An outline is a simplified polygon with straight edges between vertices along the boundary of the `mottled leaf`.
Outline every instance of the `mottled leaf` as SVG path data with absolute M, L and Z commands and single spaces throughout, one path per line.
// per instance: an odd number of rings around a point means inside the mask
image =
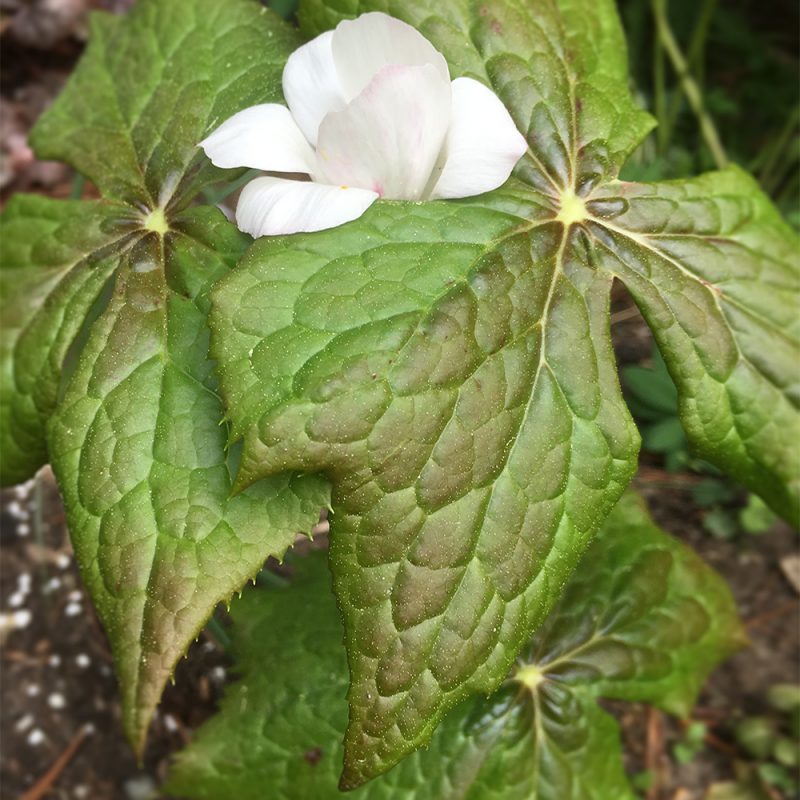
M 42 432 L 48 419 L 48 446 L 66 503 L 71 535 L 82 571 L 111 642 L 122 687 L 124 724 L 130 740 L 141 750 L 147 725 L 166 679 L 217 603 L 228 598 L 255 574 L 269 555 L 281 557 L 298 532 L 310 530 L 330 493 L 317 477 L 279 476 L 231 499 L 231 473 L 236 464 L 227 451 L 228 433 L 208 350 L 207 290 L 235 263 L 249 240 L 212 208 L 183 211 L 203 184 L 233 175 L 210 167 L 196 144 L 211 129 L 243 106 L 279 99 L 282 65 L 298 41 L 296 32 L 255 0 L 186 0 L 181 3 L 141 0 L 126 18 L 95 15 L 88 50 L 59 98 L 38 122 L 31 141 L 41 157 L 64 159 L 93 181 L 108 200 L 83 204 L 23 197 L 12 202 L 4 217 L 2 272 L 2 407 L 0 435 L 5 482 L 26 478 L 47 456 Z
M 646 700 L 675 713 L 687 713 L 704 678 L 713 666 L 741 643 L 741 631 L 730 594 L 722 581 L 695 554 L 653 525 L 636 496 L 626 495 L 614 511 L 568 583 L 565 594 L 537 637 L 527 646 L 505 686 L 489 699 L 474 696 L 449 713 L 428 746 L 351 795 L 368 800 L 434 798 L 441 800 L 621 800 L 634 797 L 623 773 L 618 729 L 614 720 L 596 704 L 598 696 Z M 259 800 L 267 794 L 280 800 L 327 800 L 341 796 L 336 785 L 342 750 L 339 738 L 347 719 L 341 627 L 331 595 L 323 557 L 296 560 L 297 573 L 290 589 L 249 591 L 232 607 L 234 650 L 241 679 L 227 690 L 220 713 L 203 727 L 188 748 L 179 754 L 167 789 L 182 797 L 215 800 Z
M 800 316 L 797 312 L 800 293 L 800 242 L 759 189 L 754 180 L 736 168 L 687 180 L 650 184 L 611 183 L 595 192 L 587 205 L 594 218 L 588 225 L 595 243 L 594 251 L 601 266 L 624 281 L 653 331 L 679 392 L 681 420 L 695 451 L 761 495 L 779 514 L 800 525 L 800 457 L 796 444 L 800 439 Z
M 240 109 L 258 103 L 282 101 L 281 76 L 287 56 L 300 44 L 295 30 L 255 0 L 139 0 L 124 20 L 98 12 L 91 17 L 90 45 L 66 87 L 52 107 L 38 120 L 31 141 L 39 157 L 66 161 L 94 182 L 105 196 L 152 208 L 181 208 L 203 185 L 230 175 L 213 167 L 196 147 L 204 135 Z
M 131 210 L 120 205 L 101 202 L 70 202 L 19 194 L 11 200 L 0 218 L 2 253 L 0 260 L 0 359 L 0 475 L 5 486 L 28 479 L 47 459 L 44 425 L 56 404 L 66 354 L 74 343 L 91 308 L 118 263 L 128 237 L 122 221 L 131 216 Z
M 364 218 L 335 231 L 260 242 L 215 295 L 214 340 L 233 438 L 245 438 L 244 460 L 232 501 L 219 399 L 204 344 L 208 289 L 237 259 L 243 240 L 218 217 L 201 212 L 180 215 L 199 187 L 222 176 L 197 151 L 196 142 L 226 116 L 250 104 L 279 99 L 280 71 L 296 35 L 253 0 L 141 0 L 125 21 L 96 16 L 92 46 L 61 98 L 40 122 L 33 139 L 40 155 L 67 160 L 127 209 L 107 232 L 115 243 L 96 279 L 101 290 L 116 267 L 113 299 L 104 311 L 102 291 L 78 293 L 89 305 L 31 364 L 3 362 L 19 407 L 15 448 L 39 453 L 17 467 L 22 475 L 43 457 L 36 431 L 59 391 L 54 380 L 89 337 L 51 431 L 77 548 L 122 669 L 127 731 L 139 743 L 164 678 L 215 602 L 235 589 L 269 552 L 280 553 L 326 495 L 321 479 L 291 477 L 292 470 L 321 474 L 333 483 L 332 567 L 346 633 L 352 682 L 344 786 L 356 786 L 426 741 L 447 710 L 472 690 L 493 691 L 558 596 L 578 557 L 632 475 L 638 439 L 621 399 L 608 338 L 608 294 L 614 277 L 626 282 L 655 332 L 679 392 L 682 420 L 697 451 L 736 475 L 787 517 L 797 514 L 798 461 L 788 445 L 798 423 L 792 364 L 798 359 L 796 320 L 786 315 L 797 292 L 796 240 L 755 187 L 734 170 L 672 185 L 629 185 L 615 180 L 621 164 L 652 124 L 628 92 L 623 38 L 612 0 L 440 0 L 307 0 L 299 12 L 306 30 L 315 33 L 359 12 L 380 8 L 416 24 L 446 55 L 454 75 L 470 75 L 494 87 L 527 137 L 529 149 L 506 188 L 476 200 L 422 204 L 378 202 Z M 14 323 L 18 329 L 40 312 L 31 305 Z M 44 305 L 57 316 L 64 302 L 53 293 Z M 5 352 L 23 353 L 23 336 Z
M 268 555 L 282 557 L 299 530 L 310 530 L 328 498 L 327 486 L 315 477 L 300 478 L 287 474 L 258 484 L 231 500 L 231 478 L 226 458 L 226 435 L 211 362 L 207 359 L 206 290 L 228 268 L 240 252 L 242 235 L 214 209 L 197 209 L 176 218 L 167 234 L 144 233 L 123 256 L 110 304 L 94 325 L 64 398 L 50 421 L 49 436 L 53 463 L 64 498 L 77 559 L 112 646 L 123 695 L 123 720 L 128 736 L 139 748 L 162 690 L 175 665 L 217 604 L 228 598 L 259 571 Z
M 493 691 L 556 597 L 584 547 L 631 476 L 639 440 L 622 403 L 608 340 L 610 284 L 617 277 L 627 284 L 652 326 L 680 392 L 682 421 L 699 454 L 730 471 L 788 517 L 795 513 L 800 463 L 790 450 L 799 419 L 791 383 L 799 350 L 788 308 L 797 297 L 797 241 L 754 185 L 734 170 L 682 183 L 629 186 L 616 179 L 621 164 L 652 123 L 635 107 L 627 86 L 624 45 L 613 2 L 582 0 L 394 2 L 390 0 L 306 0 L 299 10 L 304 29 L 313 34 L 366 10 L 385 10 L 414 24 L 447 56 L 453 75 L 470 75 L 491 84 L 528 138 L 529 150 L 506 187 L 476 200 L 417 205 L 379 201 L 363 218 L 335 231 L 258 242 L 214 295 L 213 346 L 235 435 L 246 440 L 238 487 L 287 469 L 322 473 L 334 483 L 331 555 L 335 588 L 344 617 L 352 683 L 343 786 L 357 786 L 427 740 L 446 710 L 472 690 Z M 771 344 L 767 305 L 784 331 Z M 737 303 L 717 301 L 721 284 Z M 743 301 L 758 275 L 760 291 Z
M 479 201 L 430 204 L 382 204 L 345 229 L 310 236 L 260 240 L 214 294 L 213 343 L 236 432 L 246 433 L 238 486 L 288 470 L 325 474 L 334 483 L 331 556 L 337 594 L 344 614 L 352 680 L 347 783 L 357 783 L 385 769 L 426 739 L 447 709 L 472 690 L 492 691 L 555 598 L 597 525 L 618 498 L 634 471 L 638 437 L 620 394 L 607 328 L 608 276 L 587 268 L 568 228 L 548 218 L 549 209 L 539 196 L 518 186 Z

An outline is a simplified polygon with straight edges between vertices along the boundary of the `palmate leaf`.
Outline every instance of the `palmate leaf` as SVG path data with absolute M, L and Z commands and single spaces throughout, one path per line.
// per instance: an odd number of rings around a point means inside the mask
M 356 787 L 426 741 L 446 711 L 471 691 L 492 692 L 507 673 L 520 646 L 540 623 L 597 527 L 621 494 L 635 467 L 638 436 L 621 399 L 608 334 L 609 287 L 615 277 L 628 285 L 656 334 L 680 396 L 682 420 L 698 454 L 729 470 L 789 518 L 797 518 L 798 461 L 793 446 L 800 431 L 791 367 L 800 355 L 791 307 L 798 290 L 797 240 L 751 181 L 735 169 L 680 183 L 634 186 L 616 180 L 620 164 L 652 124 L 628 93 L 622 36 L 613 3 L 584 0 L 393 2 L 377 0 L 306 0 L 299 15 L 308 34 L 330 27 L 343 17 L 379 8 L 413 23 L 447 56 L 453 73 L 488 81 L 507 105 L 531 146 L 506 187 L 474 200 L 419 204 L 379 202 L 359 220 L 334 231 L 259 241 L 213 293 L 212 344 L 234 433 L 246 441 L 237 487 L 288 469 L 323 474 L 333 482 L 332 559 L 335 589 L 343 613 L 352 683 L 343 786 Z M 774 347 L 765 344 L 773 318 L 782 332 Z
M 193 0 L 178 3 L 165 0 L 141 0 L 123 20 L 103 13 L 91 16 L 90 46 L 63 92 L 34 128 L 31 141 L 39 157 L 66 161 L 95 183 L 105 196 L 150 208 L 178 209 L 192 199 L 202 186 L 232 175 L 211 165 L 196 146 L 203 136 L 244 106 L 282 100 L 281 77 L 286 58 L 300 43 L 296 31 L 254 0 Z
M 453 710 L 435 733 L 428 747 L 408 757 L 388 773 L 353 793 L 353 798 L 412 800 L 600 800 L 634 798 L 623 773 L 617 722 L 596 704 L 599 697 L 647 701 L 674 713 L 687 714 L 707 673 L 743 641 L 731 596 L 722 580 L 688 549 L 653 525 L 638 497 L 629 493 L 619 502 L 568 583 L 564 595 L 536 637 L 524 649 L 504 687 L 489 699 L 474 696 Z M 227 690 L 220 713 L 202 727 L 190 746 L 179 755 L 166 790 L 193 800 L 259 800 L 266 795 L 283 800 L 340 798 L 336 785 L 341 756 L 340 734 L 347 720 L 341 626 L 328 586 L 330 581 L 322 556 L 298 559 L 291 587 L 277 591 L 251 590 L 232 605 L 232 637 L 240 680 Z
M 629 289 L 650 326 L 678 388 L 681 422 L 697 452 L 761 495 L 773 509 L 797 525 L 800 457 L 795 444 L 800 433 L 800 399 L 798 291 L 800 287 L 800 260 L 797 240 L 751 178 L 736 168 L 687 180 L 645 185 L 616 183 L 596 192 L 588 207 L 598 209 L 598 219 L 587 224 L 595 243 L 594 250 L 601 268 L 619 277 Z
M 638 437 L 619 391 L 607 329 L 608 277 L 565 255 L 566 239 L 561 223 L 530 221 L 547 210 L 538 196 L 520 188 L 497 193 L 489 202 L 382 206 L 354 226 L 314 237 L 260 241 L 216 294 L 212 323 L 218 359 L 236 428 L 247 429 L 238 485 L 287 470 L 324 473 L 334 482 L 331 556 L 337 593 L 346 618 L 354 720 L 347 737 L 352 769 L 363 777 L 383 770 L 429 735 L 446 709 L 471 690 L 491 691 L 556 596 L 600 519 L 609 510 L 633 475 Z
M 214 208 L 185 209 L 198 187 L 225 174 L 208 166 L 195 144 L 228 114 L 255 102 L 279 99 L 282 64 L 297 42 L 294 31 L 253 0 L 188 0 L 182 3 L 142 0 L 124 20 L 99 15 L 93 20 L 91 45 L 61 97 L 37 124 L 33 139 L 39 155 L 67 160 L 93 180 L 109 199 L 96 202 L 63 202 L 30 197 L 15 198 L 3 216 L 2 301 L 2 469 L 5 482 L 27 478 L 49 454 L 64 496 L 71 536 L 81 569 L 110 640 L 122 688 L 124 725 L 130 740 L 140 750 L 155 704 L 176 663 L 218 603 L 227 599 L 260 569 L 268 555 L 282 557 L 298 532 L 311 530 L 330 494 L 322 478 L 283 475 L 262 483 L 233 499 L 224 415 L 208 350 L 208 288 L 234 265 L 249 241 Z
M 17 195 L 9 203 L 0 221 L 2 256 L 0 260 L 0 302 L 2 306 L 2 325 L 0 329 L 0 364 L 2 368 L 0 391 L 0 475 L 5 486 L 27 479 L 47 460 L 44 430 L 46 420 L 56 404 L 65 358 L 89 311 L 116 267 L 128 233 L 118 222 L 130 216 L 130 209 L 114 203 L 57 201 L 41 197 Z
M 65 501 L 77 559 L 113 649 L 123 694 L 123 722 L 129 738 L 139 747 L 160 694 L 175 665 L 215 607 L 257 574 L 268 555 L 282 557 L 300 530 L 310 530 L 329 494 L 322 480 L 284 475 L 258 484 L 232 499 L 221 407 L 209 359 L 205 290 L 239 255 L 241 235 L 213 209 L 197 209 L 175 217 L 170 235 L 146 234 L 123 255 L 111 303 L 94 326 L 64 398 L 50 421 L 49 439 L 54 464 Z

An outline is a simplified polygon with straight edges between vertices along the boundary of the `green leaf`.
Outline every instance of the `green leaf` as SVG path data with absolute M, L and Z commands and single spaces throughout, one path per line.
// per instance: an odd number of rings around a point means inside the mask
M 753 534 L 760 534 L 769 530 L 776 523 L 776 516 L 772 510 L 756 495 L 748 495 L 747 504 L 739 513 L 739 521 L 742 528 L 746 533 Z
M 722 581 L 693 552 L 655 527 L 635 495 L 625 496 L 569 581 L 565 594 L 540 634 L 529 644 L 506 685 L 491 698 L 472 697 L 448 715 L 427 748 L 408 757 L 388 773 L 353 793 L 353 798 L 509 800 L 623 800 L 634 797 L 623 774 L 618 728 L 614 720 L 596 704 L 600 696 L 650 701 L 672 712 L 687 713 L 707 672 L 741 643 L 741 631 L 730 594 Z M 297 573 L 289 589 L 250 591 L 232 606 L 232 634 L 240 681 L 227 689 L 220 713 L 203 726 L 187 749 L 179 754 L 166 790 L 182 797 L 221 800 L 259 800 L 266 794 L 284 800 L 339 798 L 336 782 L 342 751 L 339 737 L 347 718 L 341 630 L 322 556 L 294 561 Z
M 667 368 L 659 351 L 655 349 L 653 355 L 651 367 L 646 367 L 631 365 L 622 368 L 623 383 L 627 391 L 637 403 L 637 407 L 642 409 L 644 418 L 656 420 L 666 417 L 673 418 L 677 417 L 678 401 L 677 390 L 669 375 Z M 637 413 L 635 407 L 632 412 Z
M 281 77 L 286 58 L 300 43 L 296 32 L 276 15 L 253 0 L 190 0 L 186 2 L 140 0 L 125 19 L 97 13 L 91 17 L 90 45 L 64 91 L 36 125 L 30 140 L 39 157 L 65 161 L 94 182 L 105 196 L 153 208 L 182 208 L 202 186 L 231 174 L 213 167 L 196 147 L 204 135 L 240 109 L 259 103 L 282 101 Z
M 769 767 L 773 765 L 758 765 L 758 769 L 749 766 L 741 767 L 736 771 L 744 773 L 737 782 L 714 783 L 709 788 L 706 800 L 774 800 L 774 795 L 770 790 L 768 784 L 760 773 L 763 767 Z
M 310 530 L 330 493 L 322 479 L 284 474 L 230 499 L 234 457 L 227 450 L 228 431 L 208 352 L 208 288 L 237 261 L 249 240 L 210 207 L 182 212 L 203 184 L 233 175 L 210 167 L 196 146 L 205 133 L 242 107 L 279 98 L 283 64 L 298 42 L 297 33 L 254 0 L 141 0 L 126 18 L 94 15 L 90 46 L 61 96 L 36 125 L 32 140 L 39 156 L 66 160 L 95 183 L 108 200 L 88 203 L 19 198 L 10 203 L 3 224 L 0 432 L 4 481 L 24 479 L 50 454 L 65 500 L 70 530 L 80 566 L 110 640 L 122 688 L 124 728 L 139 751 L 164 682 L 217 603 L 226 600 L 259 570 L 267 556 L 281 557 L 298 532 Z
M 307 33 L 317 33 L 346 17 L 378 8 L 415 24 L 447 57 L 453 75 L 471 75 L 493 86 L 528 139 L 530 149 L 505 188 L 472 200 L 415 205 L 381 200 L 360 219 L 333 231 L 259 241 L 214 295 L 212 344 L 235 437 L 246 440 L 238 487 L 288 469 L 323 474 L 333 482 L 332 555 L 335 588 L 344 617 L 352 683 L 344 785 L 350 788 L 379 773 L 428 739 L 443 714 L 470 691 L 493 691 L 554 600 L 578 557 L 633 473 L 637 437 L 621 398 L 608 338 L 609 289 L 614 277 L 625 281 L 653 327 L 679 393 L 682 422 L 700 454 L 733 473 L 785 515 L 794 514 L 799 465 L 786 432 L 800 426 L 791 383 L 799 351 L 790 299 L 797 296 L 796 240 L 752 182 L 733 170 L 682 183 L 639 185 L 617 181 L 620 164 L 652 124 L 634 105 L 627 86 L 624 45 L 613 3 L 586 0 L 395 2 L 388 0 L 305 0 L 298 14 Z M 738 308 L 721 313 L 715 286 L 724 281 L 726 295 L 740 299 L 762 322 L 774 308 L 776 344 Z
M 702 508 L 708 508 L 720 505 L 728 505 L 735 501 L 737 496 L 737 490 L 727 482 L 714 478 L 708 478 L 694 485 L 691 490 L 692 501 Z
M 737 536 L 739 531 L 734 514 L 729 510 L 724 508 L 716 507 L 706 512 L 703 516 L 703 528 L 717 538 L 722 539 L 731 539 Z
M 174 666 L 215 608 L 256 575 L 269 555 L 281 558 L 300 530 L 309 531 L 329 497 L 325 483 L 313 477 L 300 478 L 287 474 L 256 485 L 232 499 L 222 408 L 208 353 L 207 288 L 236 260 L 244 237 L 214 209 L 189 210 L 174 220 L 166 236 L 146 232 L 123 256 L 111 303 L 93 327 L 76 371 L 50 423 L 49 434 L 53 463 L 65 501 L 76 557 L 112 646 L 123 695 L 123 722 L 129 739 L 141 749 L 149 720 Z
M 768 689 L 767 696 L 767 701 L 771 707 L 783 712 L 790 713 L 800 709 L 800 685 L 796 684 L 775 684 Z
M 797 259 L 798 238 L 779 217 L 754 180 L 735 168 L 689 180 L 649 184 L 613 183 L 596 191 L 588 209 L 613 206 L 617 212 L 612 219 L 596 216 L 588 225 L 596 243 L 594 252 L 601 266 L 624 281 L 653 331 L 679 393 L 681 421 L 696 452 L 759 494 L 773 509 L 791 521 L 798 521 L 800 480 L 794 443 L 800 438 L 800 388 L 796 366 L 800 357 L 800 322 L 796 313 L 800 276 Z
M 542 670 L 570 683 L 589 684 L 595 696 L 650 703 L 679 716 L 688 716 L 702 682 L 718 662 L 746 643 L 728 587 L 694 552 L 659 530 L 648 516 L 641 499 L 629 492 L 614 510 L 595 545 L 595 558 L 590 549 L 558 604 L 557 610 L 538 633 L 532 650 Z
M 686 438 L 678 418 L 667 418 L 647 426 L 643 431 L 643 447 L 647 450 L 654 453 L 674 453 L 686 450 Z
M 545 615 L 598 523 L 618 498 L 633 474 L 638 437 L 620 393 L 607 328 L 609 287 L 603 274 L 589 269 L 561 223 L 541 219 L 550 211 L 539 195 L 515 185 L 482 200 L 431 204 L 384 203 L 348 227 L 315 235 L 260 240 L 214 294 L 212 343 L 236 434 L 246 434 L 237 486 L 288 470 L 323 473 L 334 483 L 331 554 L 337 594 L 344 614 L 352 680 L 346 783 L 352 785 L 384 770 L 426 740 L 446 710 L 472 691 L 491 692 L 509 669 L 519 648 Z
M 769 757 L 776 739 L 776 735 L 773 722 L 767 717 L 748 717 L 736 725 L 734 733 L 738 744 L 752 757 L 763 760 Z
M 28 479 L 47 459 L 44 426 L 57 401 L 64 361 L 80 330 L 89 311 L 118 262 L 128 234 L 122 221 L 131 216 L 131 210 L 116 204 L 102 202 L 58 201 L 38 196 L 16 195 L 9 203 L 0 219 L 0 235 L 3 245 L 0 267 L 0 375 L 0 451 L 2 455 L 2 485 L 10 485 Z
M 180 215 L 199 187 L 220 177 L 195 147 L 204 134 L 235 110 L 279 97 L 280 69 L 296 41 L 290 28 L 250 0 L 141 0 L 126 20 L 95 17 L 93 43 L 65 92 L 34 132 L 39 155 L 67 160 L 131 210 L 114 232 L 132 234 L 115 279 L 115 298 L 94 325 L 103 294 L 95 297 L 66 354 L 89 340 L 50 432 L 78 549 L 122 667 L 128 732 L 138 743 L 164 677 L 217 597 L 251 572 L 257 553 L 280 552 L 291 528 L 309 525 L 311 501 L 275 500 L 275 516 L 286 513 L 234 567 L 213 570 L 195 554 L 229 527 L 236 542 L 249 541 L 257 520 L 244 487 L 262 478 L 293 483 L 286 469 L 321 473 L 334 483 L 332 555 L 336 590 L 345 615 L 352 681 L 345 785 L 356 785 L 425 741 L 448 708 L 472 690 L 492 691 L 503 678 L 519 648 L 550 608 L 581 552 L 633 473 L 637 436 L 621 398 L 608 337 L 608 294 L 615 276 L 627 283 L 654 329 L 679 392 L 682 418 L 694 447 L 755 490 L 787 517 L 795 514 L 798 464 L 788 447 L 798 423 L 793 376 L 799 326 L 789 311 L 797 292 L 796 241 L 752 183 L 733 170 L 684 183 L 636 185 L 615 180 L 624 159 L 652 125 L 628 92 L 624 43 L 612 0 L 521 0 L 421 2 L 309 0 L 300 11 L 307 30 L 371 8 L 388 10 L 414 23 L 447 55 L 454 75 L 470 74 L 495 88 L 528 138 L 529 150 L 506 188 L 476 200 L 426 204 L 378 203 L 361 220 L 332 232 L 261 242 L 218 293 L 214 343 L 234 437 L 247 439 L 236 501 L 231 500 L 221 417 L 201 327 L 209 285 L 235 262 L 243 241 L 218 220 Z M 325 495 L 321 480 L 308 477 L 315 503 Z M 184 603 L 195 578 L 205 587 Z
M 776 743 L 773 752 L 774 759 L 781 765 L 788 768 L 797 768 L 799 759 L 796 740 L 785 737 L 781 737 Z
M 681 737 L 680 741 L 673 745 L 673 754 L 677 761 L 682 764 L 687 764 L 694 760 L 702 751 L 705 745 L 705 739 L 707 731 L 705 724 L 699 721 L 693 721 L 688 724 Z

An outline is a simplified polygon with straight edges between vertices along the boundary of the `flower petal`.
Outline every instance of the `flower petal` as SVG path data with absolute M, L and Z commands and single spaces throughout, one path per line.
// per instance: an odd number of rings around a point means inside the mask
M 364 212 L 378 197 L 376 193 L 360 189 L 268 177 L 259 177 L 248 183 L 242 192 L 236 210 L 236 220 L 238 228 L 254 237 L 316 231 L 337 226 L 360 217 Z
M 419 66 L 385 66 L 362 93 L 343 110 L 326 116 L 320 127 L 317 151 L 317 169 L 312 175 L 321 182 L 369 189 L 387 198 L 416 200 L 422 196 L 443 145 L 450 119 L 451 87 L 433 65 Z
M 315 146 L 320 122 L 329 111 L 338 110 L 344 107 L 345 103 L 332 53 L 333 31 L 327 31 L 296 50 L 290 55 L 283 72 L 283 90 L 288 105 L 295 120 L 309 142 Z
M 432 198 L 454 198 L 471 196 L 492 190 L 505 182 L 519 159 L 527 148 L 527 142 L 515 125 L 508 111 L 495 93 L 478 81 L 468 78 L 458 78 L 452 82 L 452 103 L 451 122 L 445 145 L 443 170 L 431 193 Z
M 436 68 L 445 80 L 450 81 L 449 71 L 445 59 L 426 38 L 410 25 L 380 12 L 370 12 L 362 15 L 355 19 L 341 22 L 333 33 L 332 52 L 344 98 L 348 102 L 358 96 L 383 67 L 393 65 L 420 66 L 430 64 Z
M 225 168 L 246 167 L 268 171 L 311 173 L 315 160 L 314 152 L 295 122 L 287 107 L 277 104 L 263 104 L 247 108 L 237 113 L 224 122 L 199 144 L 215 166 Z

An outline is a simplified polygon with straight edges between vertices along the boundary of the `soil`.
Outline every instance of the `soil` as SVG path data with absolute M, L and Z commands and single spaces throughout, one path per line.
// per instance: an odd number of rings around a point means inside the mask
M 223 647 L 206 631 L 180 664 L 155 718 L 142 765 L 138 764 L 122 736 L 118 695 L 108 645 L 79 578 L 52 473 L 46 468 L 32 482 L 0 493 L 0 644 L 3 650 L 0 665 L 0 798 L 102 800 L 143 800 L 157 796 L 172 754 L 190 740 L 193 731 L 214 711 L 230 666 Z M 689 764 L 679 764 L 672 751 L 687 724 L 638 704 L 608 704 L 621 723 L 628 770 L 633 774 L 649 771 L 653 779 L 643 794 L 649 800 L 701 800 L 714 782 L 732 779 L 744 756 L 732 739 L 731 727 L 740 716 L 769 713 L 764 692 L 775 683 L 800 682 L 800 598 L 779 564 L 799 551 L 796 534 L 781 522 L 765 535 L 716 540 L 702 527 L 702 511 L 690 498 L 695 475 L 665 473 L 658 458 L 644 454 L 636 482 L 660 525 L 695 548 L 729 582 L 751 643 L 711 675 L 692 717 L 707 724 L 705 747 Z M 2 135 L 0 200 L 18 191 L 36 191 L 59 197 L 93 194 L 92 187 L 76 184 L 68 167 L 35 161 L 26 143 L 30 124 L 58 91 L 83 48 L 87 9 L 101 7 L 120 12 L 131 4 L 130 0 L 0 0 Z M 651 353 L 651 336 L 624 290 L 616 286 L 612 306 L 612 333 L 620 364 L 642 363 Z

